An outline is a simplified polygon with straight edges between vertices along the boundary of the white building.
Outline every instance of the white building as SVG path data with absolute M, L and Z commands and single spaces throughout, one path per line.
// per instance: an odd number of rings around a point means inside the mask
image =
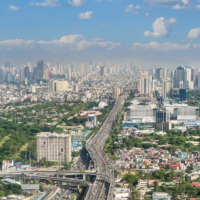
M 37 161 L 41 160 L 42 158 L 46 158 L 47 161 L 63 162 L 64 161 L 70 162 L 71 160 L 71 135 L 65 134 L 61 134 L 46 132 L 42 132 L 37 135 Z
M 33 84 L 33 86 L 31 86 L 31 93 L 35 93 L 36 92 L 36 88 Z
M 57 91 L 63 92 L 68 90 L 69 85 L 68 81 L 55 80 L 51 80 L 49 83 L 49 90 L 53 92 L 59 92 Z
M 196 107 L 189 107 L 181 106 L 183 107 L 178 107 L 174 109 L 174 118 L 177 120 L 198 120 L 199 118 L 199 109 Z
M 150 105 L 144 106 L 136 105 L 132 105 L 128 107 L 126 111 L 127 117 L 127 121 L 131 121 L 137 123 L 143 122 L 141 123 L 149 122 L 155 122 L 156 120 L 156 112 L 157 108 L 154 106 L 148 106 Z
M 113 87 L 112 96 L 114 99 L 119 97 L 120 93 L 120 88 L 119 87 L 115 87 L 114 89 Z

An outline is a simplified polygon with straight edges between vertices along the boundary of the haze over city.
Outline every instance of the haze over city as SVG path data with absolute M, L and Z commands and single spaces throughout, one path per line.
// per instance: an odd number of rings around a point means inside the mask
M 0 64 L 4 64 L 5 61 L 10 61 L 17 69 L 28 62 L 35 64 L 37 60 L 43 59 L 53 65 L 59 62 L 66 64 L 73 62 L 78 63 L 87 62 L 90 58 L 103 63 L 106 59 L 111 66 L 114 62 L 123 63 L 132 61 L 137 65 L 144 67 L 175 67 L 179 65 L 199 65 L 199 49 L 200 25 L 198 19 L 200 8 L 200 2 L 197 0 L 147 0 L 142 1 L 122 0 L 34 0 L 30 1 L 24 0 L 17 1 L 13 0 L 1 1 L 0 16 L 1 27 L 0 40 Z

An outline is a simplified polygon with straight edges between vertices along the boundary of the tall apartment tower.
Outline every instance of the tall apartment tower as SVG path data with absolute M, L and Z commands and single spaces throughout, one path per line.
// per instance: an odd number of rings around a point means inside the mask
M 71 160 L 71 135 L 65 134 L 61 134 L 46 132 L 42 132 L 37 135 L 37 161 L 41 160 L 42 158 L 46 158 L 47 161 L 64 162 L 62 161 L 70 162 Z
M 44 64 L 43 60 L 39 61 L 37 63 L 37 79 L 44 79 L 44 72 L 45 74 Z
M 173 90 L 172 92 L 173 84 L 173 80 L 169 79 L 163 79 L 162 82 L 161 87 L 162 85 L 162 93 L 163 99 L 170 98 L 174 97 L 173 96 Z

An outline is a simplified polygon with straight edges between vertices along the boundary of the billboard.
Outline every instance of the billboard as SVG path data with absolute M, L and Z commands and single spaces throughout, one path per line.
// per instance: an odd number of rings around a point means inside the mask
M 8 169 L 9 168 L 14 166 L 14 161 L 12 160 L 4 160 L 2 163 L 2 171 L 4 171 Z

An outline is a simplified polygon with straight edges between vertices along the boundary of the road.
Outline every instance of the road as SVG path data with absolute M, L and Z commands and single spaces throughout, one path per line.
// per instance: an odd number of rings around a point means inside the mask
M 127 96 L 127 94 L 123 94 L 117 99 L 116 100 L 114 105 L 111 111 L 108 115 L 100 128 L 86 143 L 86 148 L 90 156 L 94 163 L 94 166 L 98 173 L 102 173 L 107 174 L 107 177 L 97 176 L 97 177 L 92 187 L 88 192 L 87 197 L 86 195 L 86 200 L 100 200 L 106 199 L 104 200 L 109 200 L 113 199 L 113 192 L 115 184 L 114 171 L 113 165 L 109 159 L 108 156 L 103 153 L 103 147 L 110 134 L 112 130 L 113 124 L 115 122 L 118 113 L 123 106 L 125 100 Z

